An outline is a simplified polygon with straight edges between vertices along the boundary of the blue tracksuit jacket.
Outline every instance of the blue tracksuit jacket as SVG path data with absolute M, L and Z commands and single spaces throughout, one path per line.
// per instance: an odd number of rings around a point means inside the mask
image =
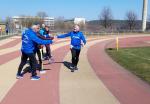
M 53 42 L 50 40 L 43 40 L 37 37 L 36 32 L 35 33 L 32 29 L 29 29 L 25 30 L 22 34 L 22 44 L 21 51 L 25 53 L 34 53 L 35 47 L 35 43 L 39 44 L 43 44 L 43 45 L 47 44 L 51 44 Z
M 73 32 L 70 32 L 67 34 L 58 35 L 57 38 L 62 38 L 69 37 L 70 35 L 71 39 L 71 47 L 77 49 L 81 49 L 81 39 L 85 45 L 86 44 L 86 40 L 82 32 L 77 32 L 71 31 Z

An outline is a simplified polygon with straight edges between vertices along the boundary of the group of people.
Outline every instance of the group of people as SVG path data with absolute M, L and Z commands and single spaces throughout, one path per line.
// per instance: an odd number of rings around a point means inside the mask
M 77 67 L 79 59 L 80 51 L 83 44 L 85 45 L 86 44 L 86 40 L 82 32 L 80 32 L 80 29 L 78 25 L 75 25 L 73 31 L 70 32 L 66 34 L 63 34 L 55 36 L 56 37 L 51 36 L 49 29 L 49 27 L 43 24 L 41 29 L 39 24 L 37 24 L 25 30 L 22 34 L 22 44 L 21 51 L 22 53 L 20 65 L 19 65 L 17 74 L 16 78 L 19 79 L 23 78 L 24 73 L 23 68 L 29 58 L 30 69 L 31 75 L 31 80 L 39 80 L 40 78 L 41 77 L 37 75 L 37 68 L 40 72 L 41 73 L 45 73 L 45 72 L 42 67 L 42 59 L 48 59 L 50 64 L 51 63 L 54 62 L 54 59 L 52 58 L 50 44 L 54 43 L 53 42 L 53 39 L 63 38 L 70 37 L 71 39 L 70 48 L 72 56 L 72 65 L 70 66 L 71 72 L 74 72 L 74 70 L 78 70 L 78 67 Z M 43 48 L 44 45 L 46 48 L 46 57 L 44 57 Z M 38 57 L 38 62 L 36 58 L 36 57 L 36 53 Z M 42 51 L 42 52 L 40 51 L 41 49 Z

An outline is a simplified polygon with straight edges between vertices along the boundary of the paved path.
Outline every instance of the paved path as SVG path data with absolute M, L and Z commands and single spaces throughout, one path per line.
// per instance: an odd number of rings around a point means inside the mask
M 39 81 L 30 81 L 30 75 L 28 72 L 24 77 L 24 78 L 20 80 L 16 80 L 15 76 L 16 74 L 17 68 L 20 61 L 20 46 L 21 44 L 20 37 L 13 37 L 0 41 L 0 68 L 1 72 L 0 77 L 0 104 L 150 104 L 150 86 L 135 76 L 130 73 L 113 61 L 108 56 L 104 51 L 106 47 L 111 48 L 115 46 L 115 41 L 116 36 L 100 36 L 98 37 L 88 38 L 88 42 L 86 46 L 82 49 L 80 57 L 79 70 L 72 73 L 70 71 L 64 64 L 69 63 L 71 55 L 69 49 L 69 39 L 58 40 L 55 44 L 51 46 L 53 55 L 56 62 L 53 64 L 47 64 L 47 61 L 44 61 L 44 67 L 47 71 L 47 73 L 43 75 L 38 74 L 42 77 Z M 120 47 L 139 46 L 150 46 L 149 42 L 150 36 L 137 36 L 121 36 L 119 42 L 121 43 Z M 24 66 L 27 67 L 28 65 Z
M 91 47 L 88 51 L 88 58 L 90 63 L 92 67 L 95 71 L 97 75 L 102 81 L 105 85 L 122 104 L 150 104 L 150 86 L 145 83 L 129 72 L 125 70 L 120 66 L 112 60 L 110 58 L 105 52 L 105 47 L 109 42 L 110 41 L 106 41 L 97 44 Z M 94 57 L 93 55 L 94 53 Z M 97 52 L 98 51 L 100 52 Z M 98 60 L 99 59 L 101 60 Z

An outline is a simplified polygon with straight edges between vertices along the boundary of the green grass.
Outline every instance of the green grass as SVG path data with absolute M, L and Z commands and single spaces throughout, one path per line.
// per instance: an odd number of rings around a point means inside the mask
M 140 48 L 127 48 L 119 49 L 118 53 L 116 50 L 117 49 L 106 49 L 106 51 L 112 58 L 114 60 L 122 66 L 130 71 L 134 74 L 139 77 L 143 80 L 144 80 L 150 84 L 150 47 L 144 47 Z

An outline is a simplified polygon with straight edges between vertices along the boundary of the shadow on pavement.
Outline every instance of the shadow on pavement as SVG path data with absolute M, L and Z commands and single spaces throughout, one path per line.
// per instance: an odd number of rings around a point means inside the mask
M 63 61 L 65 62 L 54 62 L 54 64 L 62 63 L 64 66 L 71 70 L 70 66 L 72 66 L 72 63 L 67 61 Z
M 22 73 L 23 75 L 27 73 L 31 73 L 31 70 L 30 66 L 28 66 L 24 68 Z M 53 70 L 51 69 L 44 69 L 42 70 L 48 71 L 49 70 Z M 38 67 L 36 70 L 40 71 Z

